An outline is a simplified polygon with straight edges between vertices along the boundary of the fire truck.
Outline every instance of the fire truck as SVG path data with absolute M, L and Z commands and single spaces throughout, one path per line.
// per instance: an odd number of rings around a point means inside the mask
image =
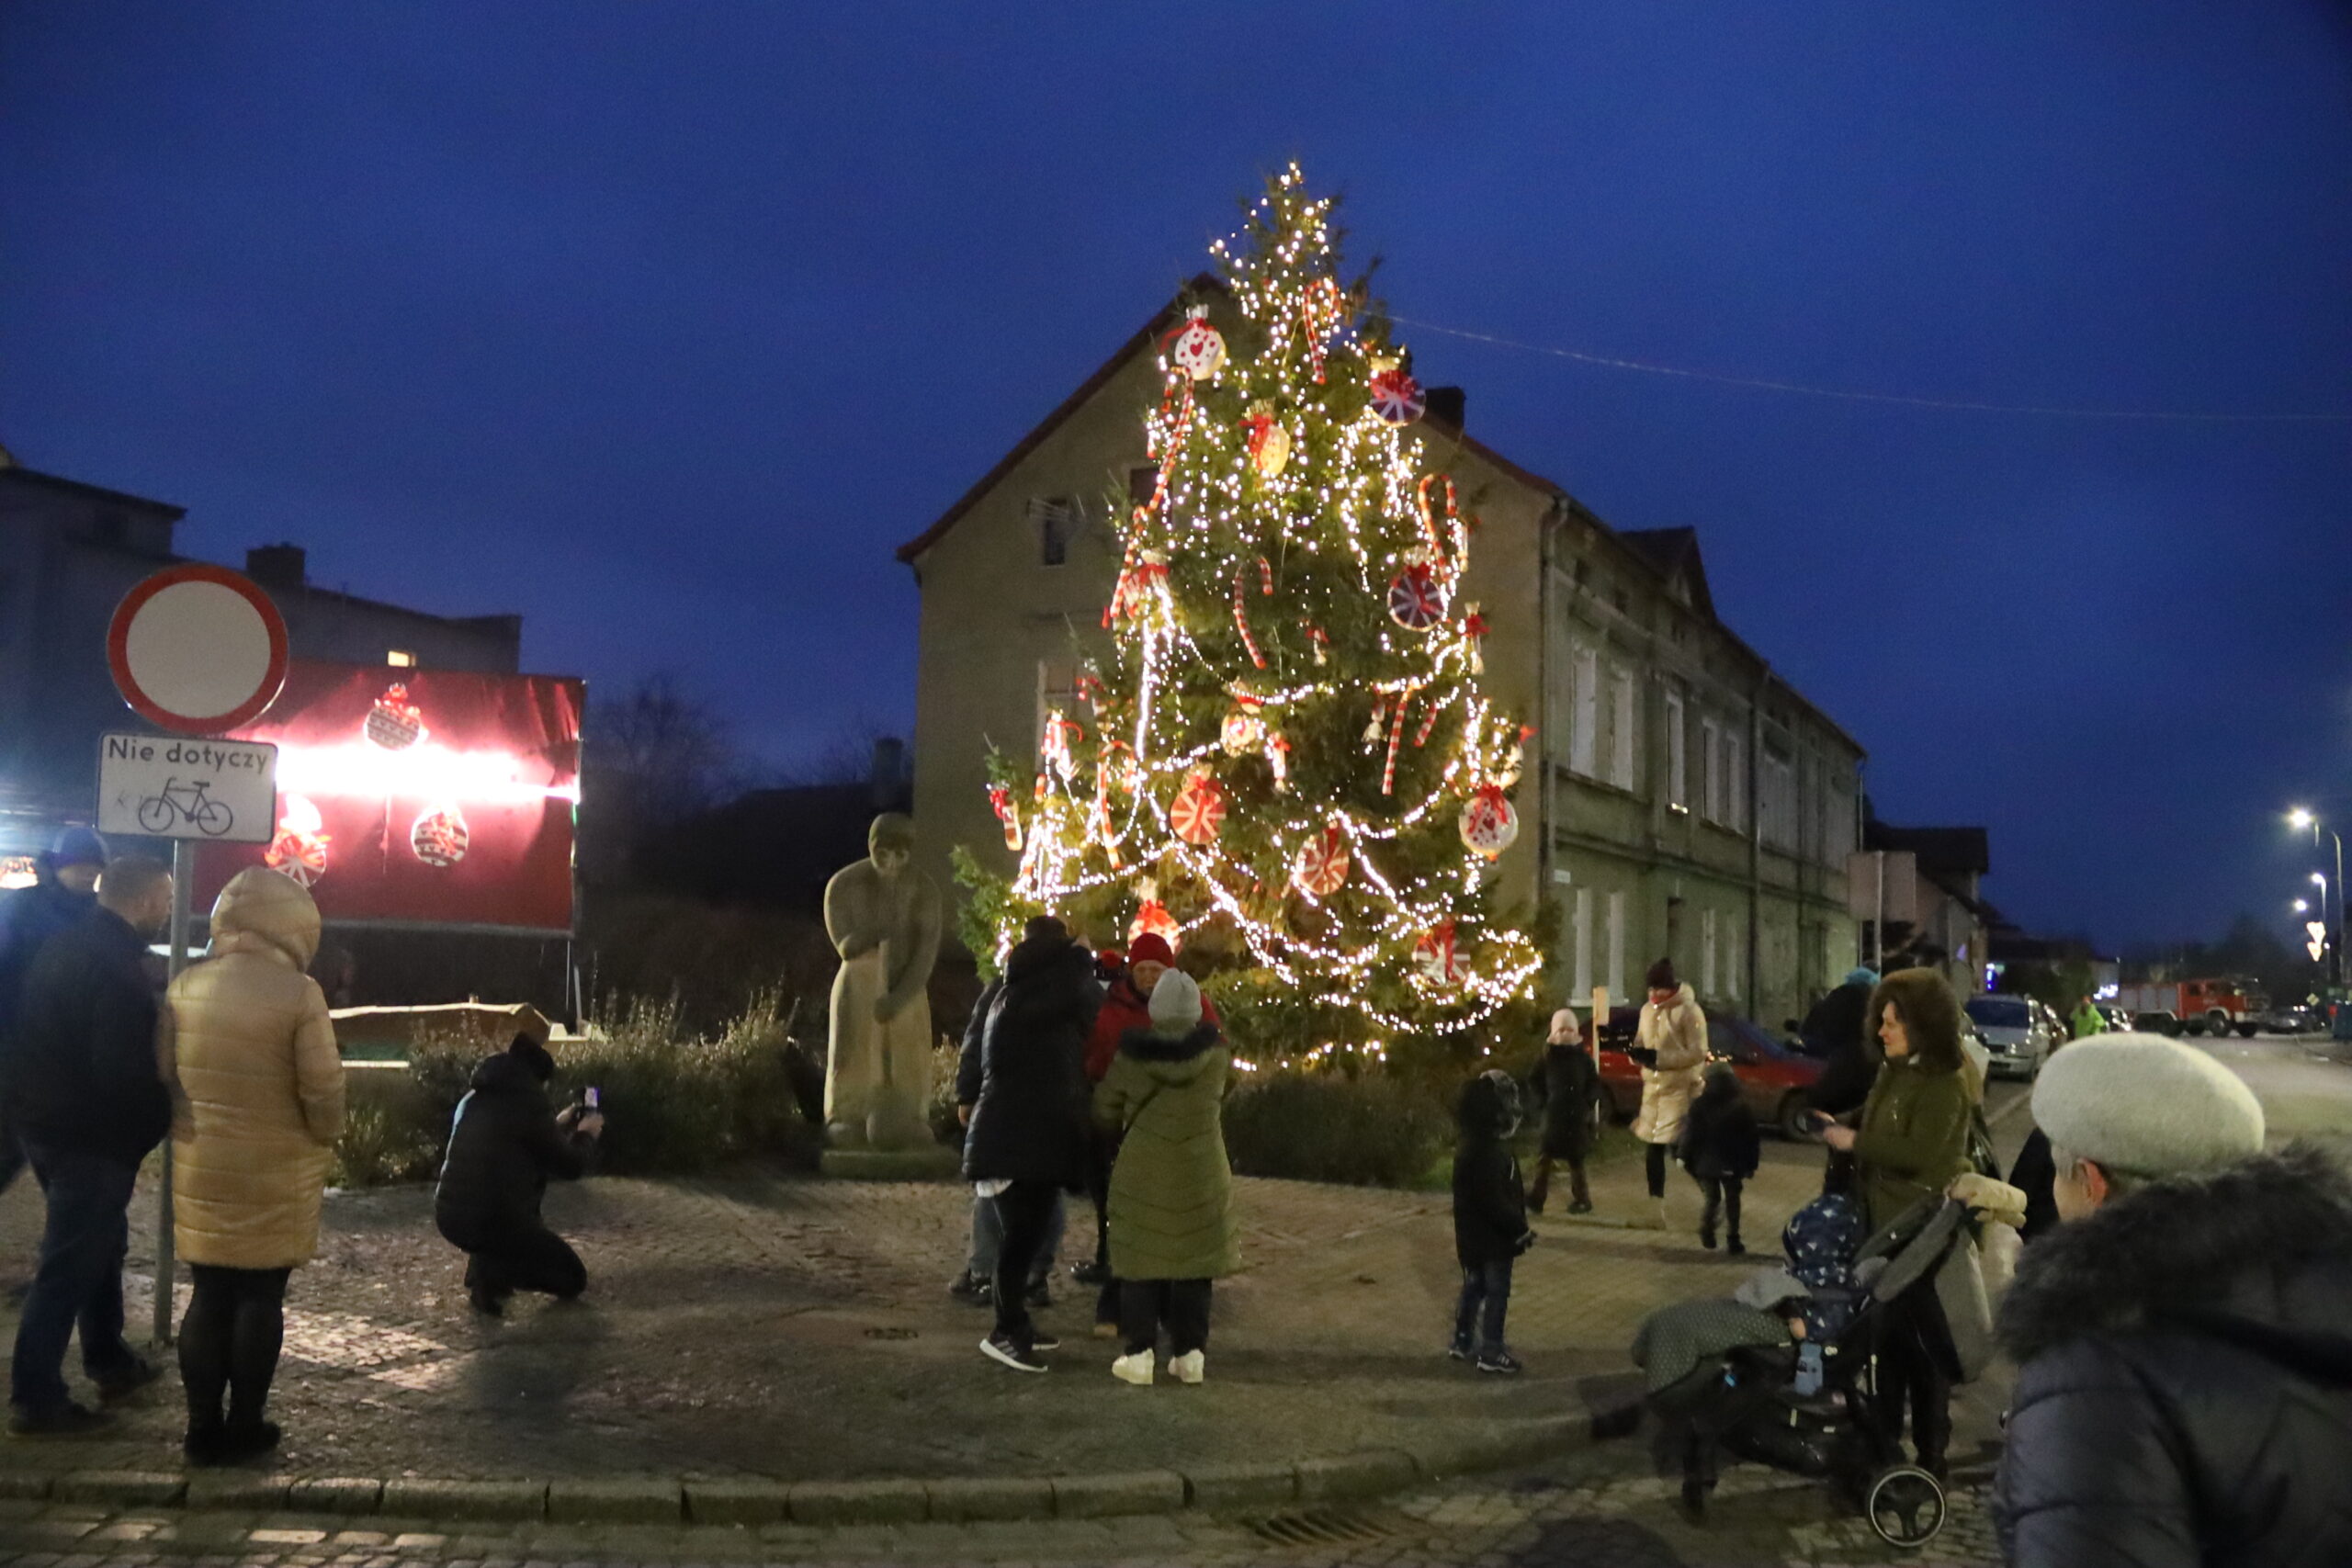
M 2121 985 L 2115 1003 L 2135 1015 L 2144 1012 L 2170 1012 L 2178 1020 L 2180 1028 L 2188 1034 L 2222 1036 L 2233 1030 L 2243 1037 L 2254 1036 L 2267 1004 L 2252 981 L 2244 977 L 2223 977 Z

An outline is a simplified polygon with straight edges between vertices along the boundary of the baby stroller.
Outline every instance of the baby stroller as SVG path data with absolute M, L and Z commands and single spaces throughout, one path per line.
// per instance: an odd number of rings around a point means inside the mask
M 1664 1309 L 1644 1325 L 1634 1356 L 1650 1372 L 1649 1405 L 1680 1440 L 1685 1506 L 1697 1516 L 1714 1485 L 1720 1452 L 1827 1482 L 1861 1511 L 1880 1538 L 1901 1549 L 1919 1549 L 1939 1534 L 1947 1515 L 1943 1488 L 1931 1473 L 1906 1461 L 1898 1436 L 1881 1421 L 1871 1380 L 1872 1354 L 1893 1304 L 1919 1291 L 1934 1297 L 1936 1275 L 1967 1231 L 1970 1211 L 1962 1201 L 1942 1198 L 1924 1201 L 1860 1245 L 1845 1283 L 1804 1283 L 1767 1302 L 1744 1287 L 1741 1301 L 1695 1302 Z M 1774 1308 L 1783 1301 L 1803 1305 L 1806 1322 L 1841 1324 L 1831 1337 L 1799 1341 Z M 1921 1314 L 1930 1325 L 1942 1321 L 1939 1308 Z

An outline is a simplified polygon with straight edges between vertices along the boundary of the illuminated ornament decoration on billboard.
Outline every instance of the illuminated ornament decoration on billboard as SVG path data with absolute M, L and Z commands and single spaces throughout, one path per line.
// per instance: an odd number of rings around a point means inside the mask
M 452 867 L 464 860 L 469 846 L 469 829 L 461 812 L 455 803 L 446 803 L 428 809 L 416 818 L 410 830 L 411 852 L 424 864 L 437 868 Z
M 368 740 L 390 751 L 406 750 L 424 738 L 426 731 L 419 706 L 410 702 L 406 685 L 395 682 L 373 705 L 363 724 L 363 733 Z
M 330 835 L 323 831 L 323 818 L 316 804 L 303 795 L 284 795 L 277 833 L 264 852 L 264 864 L 292 878 L 305 887 L 313 886 L 327 872 Z

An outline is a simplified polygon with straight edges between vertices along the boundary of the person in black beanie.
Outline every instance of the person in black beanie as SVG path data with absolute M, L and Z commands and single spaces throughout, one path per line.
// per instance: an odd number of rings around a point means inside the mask
M 518 1034 L 505 1053 L 486 1058 L 471 1075 L 471 1089 L 458 1105 L 435 1196 L 435 1223 L 445 1239 L 469 1255 L 465 1284 L 474 1311 L 498 1317 L 508 1297 L 520 1289 L 570 1300 L 585 1291 L 587 1273 L 575 1250 L 544 1224 L 539 1213 L 547 1180 L 580 1179 L 604 1124 L 601 1112 L 575 1106 L 553 1112 L 546 1091 L 555 1062 L 544 1045 L 527 1034 Z

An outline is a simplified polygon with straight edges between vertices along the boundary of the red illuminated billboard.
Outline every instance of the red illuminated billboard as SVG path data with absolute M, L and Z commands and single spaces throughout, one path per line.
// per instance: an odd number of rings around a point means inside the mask
M 234 736 L 277 745 L 277 832 L 267 847 L 210 846 L 204 858 L 203 898 L 245 864 L 266 863 L 307 883 L 327 921 L 447 927 L 492 927 L 568 935 L 573 922 L 573 827 L 578 798 L 582 683 L 575 679 L 296 661 L 271 709 Z

